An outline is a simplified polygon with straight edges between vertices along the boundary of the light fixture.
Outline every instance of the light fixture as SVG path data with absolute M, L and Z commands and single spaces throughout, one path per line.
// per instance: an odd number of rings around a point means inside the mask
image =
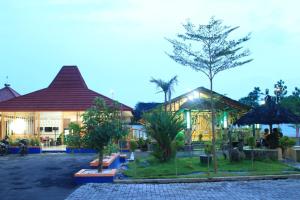
M 24 120 L 22 119 L 16 118 L 18 119 L 16 119 L 12 122 L 11 127 L 12 131 L 17 134 L 24 134 L 26 126 L 26 124 Z

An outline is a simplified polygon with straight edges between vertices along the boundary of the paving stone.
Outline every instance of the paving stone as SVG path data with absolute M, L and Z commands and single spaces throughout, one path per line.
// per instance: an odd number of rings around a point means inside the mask
M 284 199 L 285 200 L 295 200 L 300 199 L 300 180 L 294 179 L 289 179 L 285 180 L 250 181 L 227 182 L 207 183 L 191 183 L 169 184 L 87 184 L 80 187 L 67 198 L 67 200 L 72 200 L 87 199 L 91 200 L 102 199 L 112 199 L 117 200 L 121 199 L 144 200 L 159 200 L 174 199 L 178 200 L 193 199 L 231 200 L 267 200 L 271 199 L 278 200 Z

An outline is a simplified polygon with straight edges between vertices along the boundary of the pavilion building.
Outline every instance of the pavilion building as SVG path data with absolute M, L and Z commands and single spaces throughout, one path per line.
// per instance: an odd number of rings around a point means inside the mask
M 171 100 L 167 105 L 167 109 L 177 113 L 183 118 L 186 124 L 186 128 L 185 132 L 190 134 L 192 141 L 199 141 L 199 137 L 203 140 L 212 140 L 211 110 L 211 105 L 210 103 L 211 91 L 203 87 L 200 87 L 177 97 Z M 250 107 L 237 101 L 215 92 L 212 92 L 216 117 L 215 124 L 217 135 L 217 137 L 222 137 L 222 136 L 228 127 L 234 123 L 236 119 L 237 119 L 248 111 Z
M 6 101 L 0 102 L 0 139 L 7 135 L 13 138 L 27 138 L 33 137 L 44 138 L 42 137 L 52 138 L 55 142 L 60 133 L 66 134 L 68 131 L 68 125 L 72 122 L 82 123 L 82 115 L 87 109 L 91 107 L 95 98 L 98 97 L 102 97 L 108 106 L 113 105 L 114 100 L 100 94 L 89 89 L 86 84 L 77 66 L 63 66 L 50 85 L 46 88 L 21 96 L 16 97 Z M 123 104 L 120 105 L 122 119 L 129 123 L 132 116 L 132 108 Z

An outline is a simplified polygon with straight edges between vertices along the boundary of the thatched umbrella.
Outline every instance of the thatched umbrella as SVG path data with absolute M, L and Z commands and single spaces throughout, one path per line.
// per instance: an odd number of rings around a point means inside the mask
M 251 110 L 239 119 L 233 124 L 238 125 L 243 125 L 262 124 L 269 125 L 270 127 L 270 131 L 272 131 L 272 125 L 275 124 L 299 124 L 300 122 L 300 117 L 296 115 L 287 109 L 284 108 L 278 104 L 275 103 L 271 98 L 272 97 L 268 97 L 266 98 L 266 102 L 265 104 Z

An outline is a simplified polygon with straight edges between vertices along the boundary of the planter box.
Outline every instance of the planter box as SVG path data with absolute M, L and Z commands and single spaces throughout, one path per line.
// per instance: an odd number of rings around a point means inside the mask
M 120 163 L 120 154 L 118 153 L 114 153 L 116 154 L 113 154 L 107 158 L 104 158 L 103 161 L 103 168 L 106 169 L 115 169 L 119 167 Z M 95 168 L 97 168 L 99 164 L 99 160 L 97 159 L 96 159 L 91 162 L 90 163 L 90 167 Z
M 33 147 L 29 146 L 27 150 L 29 151 L 26 153 L 31 154 L 37 154 L 41 153 L 41 147 Z M 11 146 L 13 147 L 9 147 L 9 153 L 12 154 L 18 154 L 20 150 L 20 148 L 16 146 Z
M 41 147 L 28 147 L 28 153 L 31 154 L 37 154 L 41 153 Z
M 78 184 L 93 183 L 113 183 L 114 178 L 116 175 L 116 169 L 105 169 L 100 173 L 95 169 L 82 169 L 74 175 L 75 182 Z
M 279 160 L 281 155 L 279 151 L 280 150 L 274 149 L 253 149 L 254 155 L 254 159 L 257 160 L 271 159 L 272 160 Z M 251 150 L 249 149 L 244 149 L 244 154 L 245 152 L 246 159 L 251 159 Z
M 92 149 L 84 148 L 73 148 L 67 147 L 66 149 L 66 153 L 96 153 L 96 151 Z
M 126 161 L 127 155 L 125 154 L 120 154 L 120 157 L 119 158 L 121 163 L 125 163 Z
M 208 163 L 209 160 L 209 163 L 212 163 L 212 156 L 210 155 L 200 155 L 200 163 L 203 165 L 207 165 Z
M 286 151 L 286 157 L 296 162 L 300 162 L 300 146 L 294 146 L 296 147 L 288 148 Z

